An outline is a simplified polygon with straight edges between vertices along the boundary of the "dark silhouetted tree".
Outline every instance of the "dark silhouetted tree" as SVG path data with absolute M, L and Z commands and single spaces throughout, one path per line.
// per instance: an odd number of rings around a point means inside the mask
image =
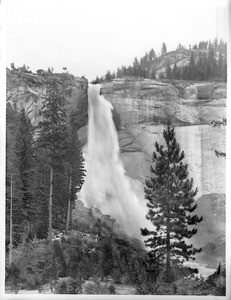
M 171 79 L 172 77 L 172 71 L 169 63 L 166 68 L 166 79 Z
M 34 230 L 35 219 L 36 213 L 36 206 L 34 196 L 34 168 L 33 133 L 33 129 L 30 120 L 26 114 L 24 109 L 22 109 L 19 114 L 18 121 L 18 127 L 16 131 L 14 148 L 15 156 L 15 167 L 14 190 L 16 200 L 14 202 L 14 219 L 22 239 L 25 240 L 30 232 Z
M 49 199 L 49 232 L 48 237 L 51 242 L 52 236 L 52 215 L 54 187 L 54 171 L 60 168 L 61 162 L 65 155 L 67 146 L 67 141 L 68 133 L 67 135 L 66 112 L 64 102 L 64 97 L 61 88 L 56 81 L 50 81 L 47 86 L 46 95 L 41 110 L 40 115 L 42 119 L 38 126 L 40 136 L 38 140 L 40 147 L 45 148 L 47 152 L 46 154 L 49 159 L 50 175 L 49 186 L 50 184 Z
M 167 53 L 167 48 L 165 43 L 162 44 L 161 53 L 162 55 Z
M 76 199 L 76 194 L 80 191 L 82 186 L 84 182 L 85 173 L 84 160 L 83 156 L 82 149 L 78 136 L 77 130 L 77 126 L 75 122 L 75 118 L 71 115 L 70 120 L 69 133 L 68 142 L 68 146 L 66 160 L 68 164 L 69 191 L 68 208 L 67 212 L 66 231 L 68 231 L 69 221 L 72 229 L 72 211 L 74 207 L 74 203 Z
M 192 244 L 188 244 L 185 239 L 189 239 L 197 233 L 197 228 L 189 229 L 189 225 L 195 225 L 201 221 L 202 217 L 200 218 L 196 215 L 191 214 L 197 207 L 194 198 L 198 190 L 193 190 L 193 180 L 188 178 L 188 165 L 183 162 L 184 156 L 184 152 L 180 152 L 180 147 L 176 140 L 173 126 L 168 125 L 163 134 L 166 146 L 160 145 L 156 142 L 155 146 L 156 150 L 153 153 L 151 170 L 153 177 L 146 181 L 145 196 L 147 200 L 148 213 L 146 217 L 156 228 L 152 230 L 145 228 L 140 230 L 143 236 L 150 236 L 144 243 L 151 248 L 149 253 L 152 258 L 165 266 L 167 283 L 172 281 L 172 263 L 186 260 L 193 259 L 195 254 L 201 250 L 194 248 Z

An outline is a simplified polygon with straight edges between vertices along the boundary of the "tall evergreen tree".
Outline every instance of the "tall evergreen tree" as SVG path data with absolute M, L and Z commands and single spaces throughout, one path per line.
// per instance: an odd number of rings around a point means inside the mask
M 136 56 L 133 62 L 133 70 L 132 75 L 135 76 L 139 76 L 139 63 L 137 58 Z
M 149 77 L 150 75 L 150 79 L 156 79 L 156 71 L 154 67 L 150 70 L 150 74 Z
M 190 258 L 194 258 L 194 254 L 202 250 L 194 248 L 192 244 L 187 244 L 185 239 L 189 239 L 197 233 L 197 228 L 189 229 L 189 225 L 195 225 L 201 221 L 202 217 L 200 218 L 196 215 L 190 214 L 197 208 L 194 199 L 198 189 L 193 190 L 193 180 L 188 178 L 188 165 L 183 163 L 184 153 L 180 151 L 180 147 L 176 140 L 173 126 L 168 125 L 163 134 L 166 146 L 160 145 L 156 142 L 155 146 L 156 150 L 153 153 L 151 171 L 154 176 L 149 180 L 146 180 L 145 197 L 148 201 L 147 206 L 149 210 L 146 217 L 155 226 L 155 230 L 141 229 L 142 236 L 150 236 L 145 242 L 146 246 L 150 247 L 150 256 L 161 264 L 165 265 L 166 275 L 167 282 L 171 282 L 172 278 L 171 271 L 173 261 L 179 262 Z
M 69 131 L 68 146 L 66 159 L 68 164 L 69 184 L 69 194 L 67 214 L 66 231 L 68 231 L 69 221 L 72 229 L 72 211 L 74 207 L 74 203 L 76 196 L 76 194 L 80 191 L 82 186 L 84 182 L 85 173 L 84 160 L 83 156 L 82 149 L 79 139 L 78 140 L 77 126 L 75 122 L 75 119 L 72 115 L 70 118 L 70 126 Z
M 167 48 L 165 43 L 162 44 L 161 53 L 162 55 L 167 53 Z
M 36 208 L 34 196 L 34 165 L 33 142 L 33 129 L 29 118 L 27 117 L 24 109 L 23 108 L 19 114 L 18 122 L 18 126 L 15 137 L 14 152 L 15 150 L 15 166 L 14 191 L 16 199 L 14 207 L 15 209 L 15 221 L 20 232 L 20 236 L 26 238 L 30 231 L 32 231 L 35 223 Z
M 41 147 L 46 148 L 48 152 L 50 171 L 50 178 L 49 207 L 49 232 L 48 236 L 50 242 L 52 238 L 52 217 L 53 197 L 54 177 L 54 173 L 60 166 L 64 157 L 66 152 L 67 142 L 67 134 L 66 113 L 64 99 L 61 88 L 58 83 L 53 80 L 48 83 L 47 87 L 46 94 L 40 114 L 42 121 L 39 123 L 38 128 L 40 131 L 39 143 Z
M 17 226 L 15 211 L 15 204 L 16 199 L 14 191 L 15 185 L 16 174 L 15 159 L 15 139 L 16 133 L 18 126 L 18 114 L 17 110 L 16 105 L 13 106 L 9 103 L 7 103 L 6 110 L 6 182 L 6 220 L 6 252 L 7 254 L 9 249 L 9 264 L 13 263 L 12 262 L 13 243 L 18 242 L 20 238 Z M 13 203 L 14 205 L 14 212 L 13 209 Z
M 149 63 L 152 63 L 156 57 L 155 51 L 152 49 L 151 49 L 148 55 Z
M 112 76 L 109 70 L 108 70 L 105 76 L 105 80 L 107 81 L 111 81 L 112 80 Z
M 166 68 L 166 79 L 171 79 L 172 77 L 172 71 L 169 63 Z
M 194 80 L 195 78 L 195 66 L 194 55 L 192 51 L 189 64 L 189 78 L 190 80 Z

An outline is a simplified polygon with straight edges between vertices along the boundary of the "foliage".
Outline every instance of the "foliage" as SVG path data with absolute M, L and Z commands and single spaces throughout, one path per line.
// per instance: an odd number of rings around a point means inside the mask
M 222 40 L 218 41 L 216 38 L 213 42 L 209 41 L 203 41 L 198 44 L 193 45 L 189 45 L 189 51 L 191 51 L 191 55 L 189 64 L 181 67 L 175 64 L 173 68 L 170 67 L 170 61 L 167 61 L 167 67 L 164 73 L 162 72 L 158 74 L 159 79 L 165 79 L 198 80 L 202 81 L 209 80 L 221 81 L 226 82 L 227 80 L 227 44 Z M 134 76 L 155 79 L 156 77 L 156 67 L 167 52 L 167 48 L 165 43 L 162 43 L 161 53 L 158 57 L 153 49 L 152 49 L 139 59 L 135 58 L 132 65 L 128 66 L 122 65 L 119 69 L 117 67 L 116 78 L 120 78 L 128 76 Z M 110 71 L 107 71 L 106 75 L 101 77 L 102 78 L 97 77 L 94 83 L 100 83 L 112 80 Z M 182 51 L 186 50 L 186 47 L 179 44 L 176 51 Z M 171 62 L 172 63 L 178 63 L 176 62 Z
M 137 294 L 142 294 L 165 295 L 208 295 L 225 296 L 225 274 L 217 274 L 217 272 L 207 278 L 198 275 L 198 270 L 182 266 L 176 266 L 174 271 L 175 275 L 174 281 L 167 284 L 161 271 L 158 276 L 155 280 L 145 282 L 142 286 L 142 288 L 138 287 L 137 290 Z
M 35 190 L 34 187 L 34 152 L 33 129 L 30 121 L 23 108 L 18 114 L 16 105 L 12 106 L 8 103 L 6 111 L 6 122 L 7 120 L 6 129 L 6 198 L 7 202 L 6 209 L 7 214 L 6 219 L 9 224 L 9 215 L 11 191 L 11 179 L 12 181 L 12 209 L 13 219 L 12 217 L 13 225 L 13 243 L 16 245 L 24 240 L 35 231 L 35 207 L 36 203 L 34 195 Z M 8 223 L 5 229 L 9 230 Z
M 70 277 L 66 277 L 68 278 L 62 278 L 55 284 L 54 289 L 54 293 L 57 294 L 81 294 L 82 292 L 82 282 L 80 279 L 76 278 L 74 279 Z
M 101 284 L 99 280 L 97 280 L 96 279 L 94 283 L 88 283 L 84 285 L 84 294 L 116 294 L 116 289 L 114 285 L 106 283 L 107 284 L 102 283 Z
M 167 53 L 167 48 L 165 43 L 162 44 L 161 53 L 162 55 Z
M 47 86 L 46 95 L 43 102 L 43 105 L 39 114 L 41 118 L 41 120 L 38 125 L 39 134 L 38 142 L 40 147 L 44 148 L 49 149 L 48 153 L 50 161 L 49 163 L 54 166 L 58 165 L 60 161 L 65 154 L 66 148 L 67 131 L 66 120 L 66 112 L 64 104 L 64 99 L 61 88 L 55 81 L 50 81 Z
M 174 127 L 167 125 L 167 128 L 163 132 L 166 147 L 157 143 L 155 144 L 156 152 L 154 150 L 152 160 L 154 165 L 151 166 L 151 171 L 153 175 L 150 180 L 146 180 L 145 197 L 147 200 L 148 213 L 146 217 L 155 226 L 155 230 L 141 229 L 142 236 L 151 236 L 145 242 L 146 246 L 152 248 L 149 252 L 151 257 L 166 266 L 166 279 L 168 283 L 173 280 L 171 269 L 174 261 L 178 262 L 194 258 L 194 254 L 202 250 L 194 248 L 192 244 L 186 244 L 185 239 L 189 239 L 198 232 L 196 228 L 189 230 L 189 225 L 195 225 L 203 220 L 196 215 L 191 214 L 197 207 L 194 198 L 198 190 L 193 190 L 193 180 L 188 179 L 188 164 L 181 162 L 184 158 L 184 152 L 180 152 L 180 147 L 176 140 L 175 136 Z
M 60 271 L 62 267 L 59 256 L 56 254 L 54 245 L 49 245 L 47 241 L 38 241 L 34 240 L 20 245 L 14 249 L 13 254 L 14 259 L 13 266 L 19 271 L 20 275 L 18 278 L 18 283 L 20 283 L 23 288 L 28 289 L 40 289 L 44 284 L 49 283 L 51 289 L 53 288 L 53 284 L 57 279 L 59 275 Z M 12 285 L 11 280 L 7 279 L 8 284 Z
M 33 230 L 33 226 L 35 223 L 35 217 L 36 205 L 34 195 L 34 162 L 33 139 L 33 129 L 29 118 L 26 114 L 24 109 L 22 109 L 19 114 L 18 119 L 18 126 L 15 137 L 14 151 L 15 155 L 15 161 L 14 192 L 14 196 L 16 199 L 13 203 L 14 219 L 14 223 L 18 225 L 19 234 L 28 236 L 29 232 Z
M 20 274 L 20 270 L 16 264 L 14 263 L 13 262 L 10 266 L 6 267 L 6 274 L 5 278 L 6 284 L 8 284 L 14 292 L 15 293 L 19 292 L 18 291 L 21 280 Z
M 212 126 L 215 127 L 221 128 L 222 126 L 226 126 L 227 124 L 227 120 L 228 119 L 224 118 L 220 121 L 221 120 L 213 120 L 211 123 Z M 226 158 L 226 153 L 221 151 L 215 150 L 215 153 L 217 157 L 222 157 Z

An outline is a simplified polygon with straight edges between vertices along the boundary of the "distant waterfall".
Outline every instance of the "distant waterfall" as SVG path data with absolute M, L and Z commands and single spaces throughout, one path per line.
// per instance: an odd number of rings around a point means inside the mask
M 128 235 L 133 236 L 140 237 L 140 228 L 144 226 L 146 222 L 145 216 L 147 211 L 144 199 L 139 200 L 134 193 L 131 188 L 129 180 L 125 173 L 122 163 L 119 157 L 119 149 L 118 136 L 112 118 L 112 105 L 104 97 L 99 95 L 100 89 L 100 85 L 90 85 L 88 92 L 88 101 L 89 105 L 88 112 L 89 116 L 88 133 L 88 143 L 84 153 L 86 161 L 86 166 L 87 174 L 86 179 L 81 191 L 80 197 L 87 207 L 96 207 L 100 209 L 103 214 L 108 214 L 117 221 L 121 230 L 125 231 Z

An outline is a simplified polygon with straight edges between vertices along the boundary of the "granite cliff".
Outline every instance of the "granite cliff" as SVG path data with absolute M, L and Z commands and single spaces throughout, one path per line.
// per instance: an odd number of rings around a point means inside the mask
M 198 214 L 203 214 L 204 218 L 203 223 L 199 228 L 199 232 L 194 243 L 205 248 L 208 255 L 206 263 L 215 266 L 219 260 L 224 260 L 225 227 L 225 159 L 216 157 L 215 150 L 225 151 L 225 127 L 215 128 L 210 125 L 213 120 L 220 120 L 226 117 L 226 83 L 174 81 L 126 78 L 113 80 L 109 83 L 102 84 L 101 94 L 112 103 L 114 109 L 120 116 L 120 130 L 118 134 L 122 161 L 133 188 L 140 197 L 144 197 L 143 187 L 145 180 L 150 174 L 150 164 L 155 142 L 163 143 L 162 133 L 165 124 L 169 121 L 175 126 L 176 138 L 185 154 L 185 160 L 189 165 L 190 176 L 194 178 L 194 187 L 198 187 L 197 201 L 198 205 Z M 222 249 L 220 257 L 215 259 L 216 253 L 213 249 L 218 240 Z M 202 255 L 201 260 L 206 261 Z
M 37 126 L 39 119 L 38 113 L 42 106 L 43 98 L 46 92 L 46 85 L 49 80 L 54 80 L 61 86 L 66 101 L 67 109 L 67 115 L 73 114 L 77 114 L 79 122 L 78 123 L 79 128 L 87 124 L 87 110 L 88 104 L 87 93 L 88 83 L 87 79 L 73 76 L 73 75 L 67 73 L 51 74 L 45 72 L 41 74 L 36 74 L 29 72 L 24 72 L 20 69 L 16 70 L 7 70 L 7 79 L 6 102 L 16 106 L 20 111 L 23 107 L 31 120 L 33 126 Z
M 185 153 L 185 159 L 189 165 L 190 176 L 194 178 L 194 185 L 199 191 L 197 196 L 198 212 L 204 215 L 204 221 L 199 230 L 197 245 L 209 248 L 212 260 L 216 252 L 211 245 L 216 239 L 224 249 L 225 219 L 225 159 L 217 158 L 214 152 L 215 149 L 225 151 L 225 128 L 214 128 L 210 125 L 212 120 L 219 120 L 226 117 L 226 83 L 156 80 L 132 78 L 121 78 L 102 84 L 101 92 L 107 100 L 111 102 L 118 117 L 119 123 L 118 137 L 120 145 L 120 155 L 134 192 L 144 200 L 143 187 L 146 179 L 150 174 L 151 155 L 154 149 L 154 143 L 163 141 L 162 136 L 163 126 L 170 120 L 175 127 L 177 139 Z M 63 85 L 63 91 L 67 104 L 68 114 L 73 113 L 78 116 L 79 124 L 79 133 L 83 146 L 87 141 L 87 89 L 88 83 L 86 79 L 73 76 L 67 73 L 59 74 L 37 74 L 7 70 L 7 102 L 16 105 L 18 109 L 24 107 L 32 121 L 33 125 L 37 124 L 39 119 L 37 115 L 42 105 L 42 100 L 46 90 L 46 83 L 49 77 Z M 78 207 L 90 224 L 99 218 L 109 226 L 113 226 L 113 220 L 102 212 L 86 210 L 80 201 Z M 74 215 L 79 222 L 82 217 L 77 209 Z M 215 230 L 217 222 L 220 224 L 218 230 Z

